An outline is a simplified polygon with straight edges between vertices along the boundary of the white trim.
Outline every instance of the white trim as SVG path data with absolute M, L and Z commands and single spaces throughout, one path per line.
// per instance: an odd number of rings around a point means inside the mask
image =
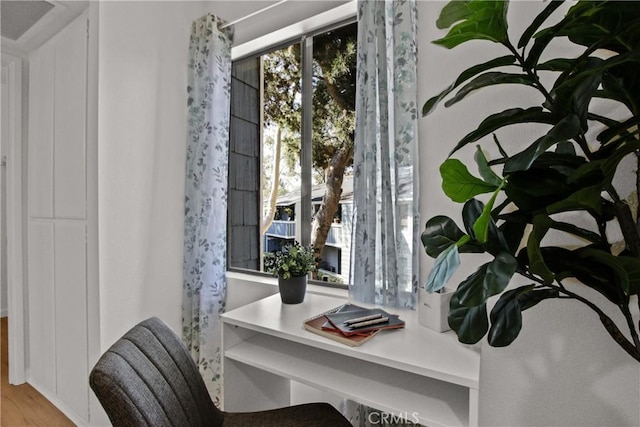
M 30 377 L 28 384 L 34 388 L 38 392 L 46 399 L 50 402 L 77 426 L 83 427 L 88 425 L 86 421 L 67 406 L 57 395 L 41 385 L 41 384 L 31 378 Z
M 23 238 L 24 234 L 23 223 L 22 146 L 22 59 L 2 52 L 2 65 L 7 71 L 7 89 L 9 93 L 9 103 L 11 107 L 8 112 L 9 116 L 8 130 L 9 140 L 7 158 L 7 241 L 8 293 L 8 312 L 10 316 L 8 339 L 9 343 L 9 383 L 14 384 L 22 384 L 26 381 L 25 368 L 25 335 L 24 276 Z
M 247 15 L 235 20 L 225 24 L 220 27 L 220 29 L 223 29 L 239 23 L 247 19 L 249 19 L 260 14 L 280 5 L 287 2 L 289 0 L 282 0 L 278 2 L 265 7 Z
M 266 49 L 292 39 L 317 30 L 355 16 L 357 12 L 357 0 L 352 1 L 317 15 L 255 39 L 239 45 L 232 47 L 232 60 L 236 60 Z

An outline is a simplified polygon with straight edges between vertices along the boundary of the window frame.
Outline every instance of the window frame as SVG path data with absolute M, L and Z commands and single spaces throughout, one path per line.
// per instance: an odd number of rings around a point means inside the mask
M 275 51 L 300 42 L 301 62 L 302 66 L 301 87 L 302 96 L 301 139 L 300 165 L 301 169 L 301 211 L 299 215 L 301 219 L 301 245 L 310 245 L 311 237 L 311 219 L 313 211 L 311 192 L 312 192 L 312 172 L 313 164 L 312 160 L 313 106 L 313 37 L 357 22 L 357 17 L 354 11 L 343 18 L 315 28 L 306 32 L 278 42 L 251 53 L 244 53 L 240 56 L 236 51 L 236 58 L 232 47 L 232 63 L 254 59 Z M 227 272 L 241 273 L 261 277 L 273 277 L 272 274 L 262 271 L 230 266 L 227 261 Z M 310 284 L 332 288 L 348 289 L 349 283 L 341 284 L 309 279 Z M 227 259 L 229 259 L 229 246 L 227 242 Z

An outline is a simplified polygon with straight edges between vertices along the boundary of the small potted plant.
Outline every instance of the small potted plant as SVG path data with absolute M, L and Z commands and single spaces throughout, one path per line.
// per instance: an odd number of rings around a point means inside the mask
M 314 271 L 316 267 L 316 261 L 315 252 L 312 246 L 305 247 L 295 240 L 292 244 L 284 245 L 279 251 L 265 253 L 264 258 L 264 263 L 265 271 L 272 273 L 277 278 L 282 302 L 288 304 L 297 304 L 303 302 L 306 290 L 307 278 L 308 273 Z

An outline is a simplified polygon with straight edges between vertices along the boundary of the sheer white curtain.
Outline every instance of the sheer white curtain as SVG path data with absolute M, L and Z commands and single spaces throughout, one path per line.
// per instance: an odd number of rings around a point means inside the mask
M 188 118 L 184 250 L 183 314 L 183 338 L 198 366 L 213 399 L 219 406 L 222 396 L 221 361 L 221 339 L 220 314 L 224 311 L 226 293 L 227 184 L 230 101 L 232 28 L 218 29 L 225 23 L 212 15 L 207 15 L 194 22 L 190 39 L 190 51 L 188 85 Z
M 376 1 L 365 0 L 358 3 L 358 46 L 354 175 L 354 201 L 355 215 L 352 245 L 352 264 L 350 282 L 350 297 L 357 301 L 395 307 L 414 308 L 416 301 L 420 240 L 419 242 L 417 120 L 418 116 L 417 95 L 417 14 L 415 0 Z
M 415 308 L 416 300 L 420 241 L 419 240 L 417 118 L 417 14 L 415 0 L 376 1 L 372 0 L 358 0 L 358 45 L 355 142 L 354 159 L 354 219 L 349 293 L 352 300 L 394 307 Z M 383 418 L 378 410 L 346 400 L 343 412 L 355 426 L 384 425 Z M 393 425 L 406 425 L 397 418 Z

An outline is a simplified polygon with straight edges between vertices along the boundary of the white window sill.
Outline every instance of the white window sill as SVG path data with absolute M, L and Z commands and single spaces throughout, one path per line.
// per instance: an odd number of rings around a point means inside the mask
M 261 285 L 277 287 L 277 279 L 274 277 L 268 277 L 232 271 L 227 271 L 227 278 L 239 281 L 243 281 Z M 335 288 L 311 284 L 307 284 L 307 292 L 315 294 L 325 295 L 345 298 L 348 298 L 348 291 L 345 289 Z

